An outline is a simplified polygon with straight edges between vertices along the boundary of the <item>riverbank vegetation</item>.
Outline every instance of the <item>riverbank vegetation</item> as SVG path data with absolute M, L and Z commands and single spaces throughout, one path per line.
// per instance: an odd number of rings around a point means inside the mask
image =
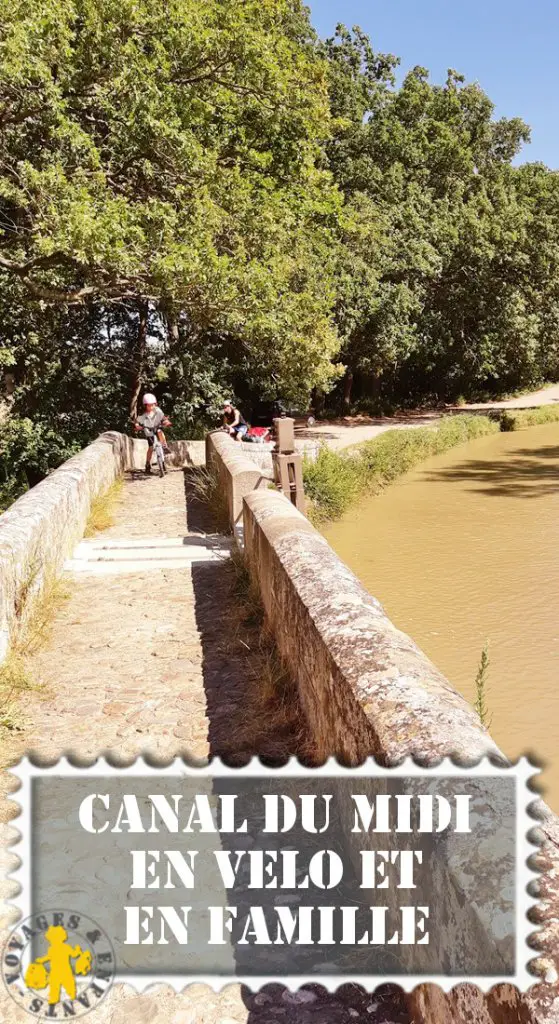
M 499 416 L 499 421 L 501 430 L 506 431 L 513 431 L 532 426 L 536 426 L 559 421 L 559 408 L 555 405 L 548 405 L 529 409 L 512 409 L 502 410 Z
M 405 428 L 388 430 L 372 440 L 340 452 L 322 446 L 315 461 L 306 458 L 304 465 L 304 479 L 305 493 L 309 501 L 308 515 L 316 525 L 338 518 L 353 505 L 356 499 L 368 493 L 376 493 L 430 456 L 440 454 L 467 441 L 499 431 L 499 421 L 485 416 L 466 414 L 445 417 L 432 427 Z
M 0 419 L 11 424 L 0 431 L 0 498 L 2 507 L 104 429 L 127 429 L 143 389 L 151 390 L 173 420 L 175 436 L 196 436 L 216 418 L 222 398 L 232 394 L 248 415 L 254 400 L 282 397 L 294 405 L 328 411 L 387 411 L 405 405 L 497 394 L 559 378 L 559 177 L 541 164 L 514 165 L 530 130 L 519 118 L 495 120 L 492 103 L 480 87 L 451 70 L 444 84 L 431 83 L 427 69 L 417 66 L 396 84 L 397 57 L 375 52 L 364 33 L 339 26 L 330 39 L 319 39 L 300 0 L 179 0 L 170 6 L 162 0 L 115 4 L 108 0 L 38 0 L 32 5 L 3 2 L 0 60 Z
M 305 492 L 309 503 L 308 516 L 317 525 L 340 518 L 361 497 L 368 493 L 374 494 L 431 456 L 441 454 L 470 440 L 501 431 L 512 431 L 559 421 L 559 408 L 555 406 L 544 406 L 533 409 L 504 409 L 487 415 L 461 414 L 443 417 L 432 426 L 396 428 L 386 431 L 370 441 L 339 451 L 331 450 L 325 445 L 321 447 L 316 460 L 305 459 L 303 469 Z

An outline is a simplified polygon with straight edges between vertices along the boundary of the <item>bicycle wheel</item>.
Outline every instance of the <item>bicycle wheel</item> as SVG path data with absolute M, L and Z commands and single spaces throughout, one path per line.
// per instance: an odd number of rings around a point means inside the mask
M 158 446 L 157 451 L 157 459 L 158 463 L 159 475 L 162 479 L 166 471 L 165 463 L 164 458 L 164 454 L 162 448 Z

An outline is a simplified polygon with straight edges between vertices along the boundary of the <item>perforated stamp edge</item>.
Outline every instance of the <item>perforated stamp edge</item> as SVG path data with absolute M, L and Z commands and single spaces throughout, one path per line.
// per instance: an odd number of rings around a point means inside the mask
M 243 767 L 230 767 L 217 758 L 206 764 L 193 765 L 178 757 L 164 766 L 153 765 L 141 757 L 126 767 L 114 765 L 105 756 L 85 767 L 66 757 L 48 767 L 35 764 L 30 757 L 25 757 L 9 771 L 20 783 L 19 790 L 9 795 L 9 800 L 19 805 L 20 813 L 11 823 L 19 830 L 19 838 L 10 844 L 10 851 L 17 855 L 20 864 L 6 876 L 19 886 L 19 891 L 7 904 L 16 909 L 21 920 L 31 915 L 31 802 L 33 779 L 51 776 L 68 778 L 107 777 L 131 778 L 135 777 L 262 778 L 314 778 L 318 776 L 384 778 L 412 777 L 432 780 L 437 777 L 473 778 L 513 776 L 516 781 L 516 944 L 515 955 L 516 970 L 514 975 L 461 977 L 435 974 L 417 975 L 288 975 L 244 976 L 240 974 L 214 975 L 137 975 L 116 973 L 114 983 L 129 986 L 138 992 L 144 992 L 156 985 L 166 984 L 178 993 L 195 984 L 204 984 L 216 992 L 233 983 L 245 985 L 255 992 L 269 983 L 281 983 L 293 992 L 307 984 L 319 984 L 332 993 L 341 985 L 353 983 L 372 993 L 379 985 L 393 984 L 410 993 L 419 985 L 436 984 L 446 993 L 465 981 L 486 993 L 499 984 L 513 985 L 522 993 L 543 980 L 528 969 L 536 954 L 528 942 L 539 930 L 529 921 L 528 912 L 539 904 L 530 891 L 541 874 L 528 865 L 541 842 L 534 836 L 539 826 L 535 809 L 538 796 L 527 784 L 541 770 L 523 756 L 515 764 L 503 765 L 484 758 L 474 765 L 461 765 L 446 757 L 435 766 L 423 767 L 409 757 L 396 766 L 388 768 L 380 765 L 371 756 L 358 767 L 349 768 L 330 757 L 322 766 L 309 768 L 293 757 L 282 767 L 274 768 L 265 765 L 255 756 Z

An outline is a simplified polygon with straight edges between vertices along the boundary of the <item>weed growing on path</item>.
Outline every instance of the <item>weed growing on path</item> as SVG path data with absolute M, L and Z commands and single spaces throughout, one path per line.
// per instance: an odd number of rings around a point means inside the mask
M 47 643 L 54 619 L 61 605 L 69 596 L 69 590 L 65 581 L 53 573 L 48 573 L 43 585 L 41 593 L 27 616 L 23 616 L 21 625 L 12 644 L 12 649 L 22 658 L 30 657 Z
M 114 524 L 116 512 L 119 503 L 121 499 L 123 483 L 122 479 L 118 479 L 106 490 L 92 501 L 89 514 L 84 533 L 84 537 L 90 537 L 109 528 Z
M 482 650 L 475 681 L 476 699 L 474 703 L 474 708 L 478 716 L 483 727 L 489 729 L 491 724 L 492 718 L 490 714 L 487 699 L 489 661 L 489 645 L 487 640 Z
M 230 533 L 229 514 L 225 489 L 221 484 L 217 470 L 212 466 L 194 467 L 189 474 L 189 483 L 192 496 L 201 502 L 208 506 L 218 532 L 225 533 Z
M 4 730 L 11 732 L 24 728 L 24 721 L 19 705 L 19 698 L 22 692 L 40 688 L 33 678 L 29 668 L 29 660 L 48 640 L 52 624 L 61 603 L 69 597 L 69 591 L 64 582 L 53 573 L 48 573 L 42 587 L 41 593 L 30 609 L 26 609 L 32 587 L 38 577 L 38 570 L 33 564 L 28 574 L 30 583 L 23 588 L 17 613 L 19 623 L 12 638 L 9 654 L 0 666 L 0 733 Z M 5 763 L 3 754 L 0 760 Z
M 0 667 L 0 730 L 16 731 L 22 727 L 23 719 L 19 707 L 19 697 L 23 690 L 35 689 L 23 658 L 18 654 L 11 652 Z

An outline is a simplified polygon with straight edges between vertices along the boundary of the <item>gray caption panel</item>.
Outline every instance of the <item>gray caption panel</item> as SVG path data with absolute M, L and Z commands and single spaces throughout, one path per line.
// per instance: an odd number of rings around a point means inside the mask
M 66 777 L 47 774 L 32 780 L 32 912 L 59 906 L 89 915 L 107 932 L 115 948 L 118 975 L 234 976 L 389 975 L 513 976 L 515 972 L 516 806 L 515 777 L 327 777 L 263 777 L 123 776 Z

